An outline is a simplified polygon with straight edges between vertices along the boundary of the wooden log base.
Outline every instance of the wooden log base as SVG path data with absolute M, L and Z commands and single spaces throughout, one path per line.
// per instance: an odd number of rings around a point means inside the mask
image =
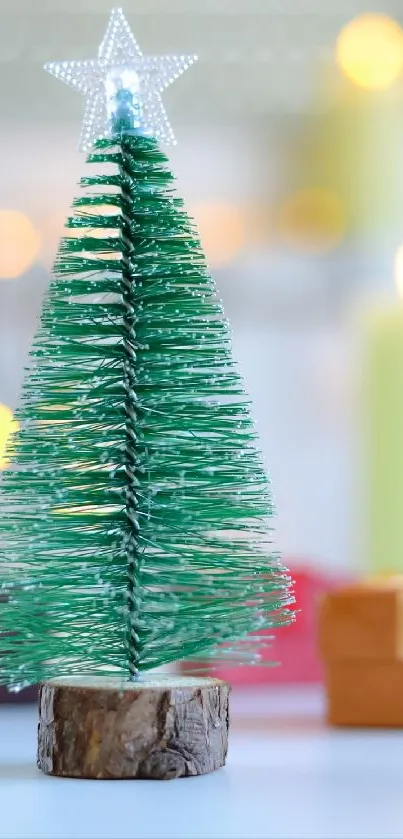
M 228 739 L 228 703 L 229 687 L 225 682 L 211 678 L 195 678 L 168 674 L 142 677 L 137 681 L 131 682 L 120 677 L 63 677 L 46 682 L 40 685 L 37 766 L 46 774 L 69 777 L 100 779 L 148 779 L 165 780 L 208 773 L 225 765 Z

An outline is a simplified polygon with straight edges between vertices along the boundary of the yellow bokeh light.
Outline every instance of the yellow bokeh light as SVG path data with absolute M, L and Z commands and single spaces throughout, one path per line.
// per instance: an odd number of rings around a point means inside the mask
M 235 204 L 220 202 L 216 203 L 200 203 L 193 206 L 190 213 L 195 220 L 201 239 L 202 244 L 208 263 L 213 267 L 218 267 L 231 261 L 244 246 L 246 238 L 246 226 L 243 211 Z
M 5 457 L 7 444 L 10 440 L 10 436 L 16 432 L 20 427 L 18 422 L 14 418 L 11 409 L 0 403 L 0 469 L 6 468 L 9 462 Z
M 26 272 L 34 262 L 38 254 L 40 245 L 39 237 L 30 219 L 16 210 L 0 210 L 0 279 L 5 280 L 17 278 Z
M 66 221 L 66 213 L 61 212 L 44 218 L 40 220 L 39 227 L 41 238 L 41 246 L 39 255 L 39 259 L 46 269 L 52 270 L 56 259 L 58 246 L 61 239 L 67 232 L 64 226 Z
M 381 90 L 390 87 L 400 75 L 403 69 L 403 31 L 397 22 L 383 14 L 368 13 L 354 19 L 343 28 L 337 40 L 336 55 L 339 66 L 345 75 L 356 84 L 362 87 L 373 90 Z
M 335 192 L 321 188 L 301 189 L 286 199 L 279 209 L 277 215 L 277 222 L 278 232 L 281 240 L 294 249 L 305 252 L 322 253 L 333 249 L 341 242 L 346 230 L 346 214 L 342 203 L 339 197 Z
M 395 284 L 400 298 L 403 300 L 403 246 L 400 246 L 396 252 L 395 261 Z

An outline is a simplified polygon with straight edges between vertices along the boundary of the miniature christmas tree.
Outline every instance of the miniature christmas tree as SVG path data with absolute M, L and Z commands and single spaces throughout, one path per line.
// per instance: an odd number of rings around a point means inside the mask
M 21 426 L 10 447 L 13 468 L 4 474 L 0 503 L 2 527 L 0 635 L 0 682 L 16 689 L 49 678 L 48 690 L 76 688 L 71 708 L 85 705 L 85 692 L 103 684 L 107 673 L 116 696 L 138 695 L 146 670 L 181 659 L 210 655 L 257 662 L 260 630 L 290 621 L 290 581 L 270 545 L 272 504 L 242 381 L 231 355 L 230 336 L 193 224 L 173 190 L 173 178 L 159 144 L 173 139 L 159 93 L 194 60 L 187 57 L 143 57 L 120 10 L 114 10 L 97 61 L 46 65 L 54 75 L 86 93 L 82 147 L 89 149 L 88 172 L 81 180 L 82 194 L 75 199 L 46 299 L 17 416 Z M 57 766 L 42 755 L 40 765 L 48 772 L 100 776 L 99 768 Z M 128 773 L 134 776 L 189 774 L 190 769 L 155 771 L 154 763 Z M 49 740 L 46 711 L 49 693 L 41 698 L 43 738 Z M 218 690 L 215 680 L 207 680 L 207 690 Z M 108 767 L 106 775 L 119 775 L 120 769 Z

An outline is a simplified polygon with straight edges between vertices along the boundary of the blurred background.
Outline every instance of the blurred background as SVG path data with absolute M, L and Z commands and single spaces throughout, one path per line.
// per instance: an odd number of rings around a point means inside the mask
M 178 177 L 178 189 L 198 223 L 205 250 L 233 328 L 234 346 L 250 393 L 277 504 L 276 543 L 296 577 L 306 618 L 298 631 L 312 640 L 304 678 L 316 678 L 310 613 L 313 592 L 351 576 L 398 570 L 403 551 L 403 316 L 403 86 L 403 7 L 400 0 L 145 0 L 126 0 L 124 11 L 144 53 L 197 53 L 201 60 L 166 93 L 164 100 L 179 143 L 168 152 Z M 77 148 L 83 104 L 75 92 L 42 71 L 43 61 L 93 57 L 103 36 L 110 8 L 110 0 L 0 0 L 0 163 L 0 459 L 13 423 L 24 367 L 65 218 L 85 163 Z M 291 660 L 282 672 L 299 679 Z

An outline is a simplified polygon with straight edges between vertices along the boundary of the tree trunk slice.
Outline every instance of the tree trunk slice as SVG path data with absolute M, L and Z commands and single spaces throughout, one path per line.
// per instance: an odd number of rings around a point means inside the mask
M 108 779 L 150 779 L 163 780 L 208 773 L 225 765 L 228 739 L 228 703 L 229 687 L 225 682 L 211 678 L 197 678 L 167 675 L 141 677 L 139 681 L 131 682 L 121 677 L 63 677 L 42 683 L 39 695 L 38 766 L 45 774 L 79 778 Z

